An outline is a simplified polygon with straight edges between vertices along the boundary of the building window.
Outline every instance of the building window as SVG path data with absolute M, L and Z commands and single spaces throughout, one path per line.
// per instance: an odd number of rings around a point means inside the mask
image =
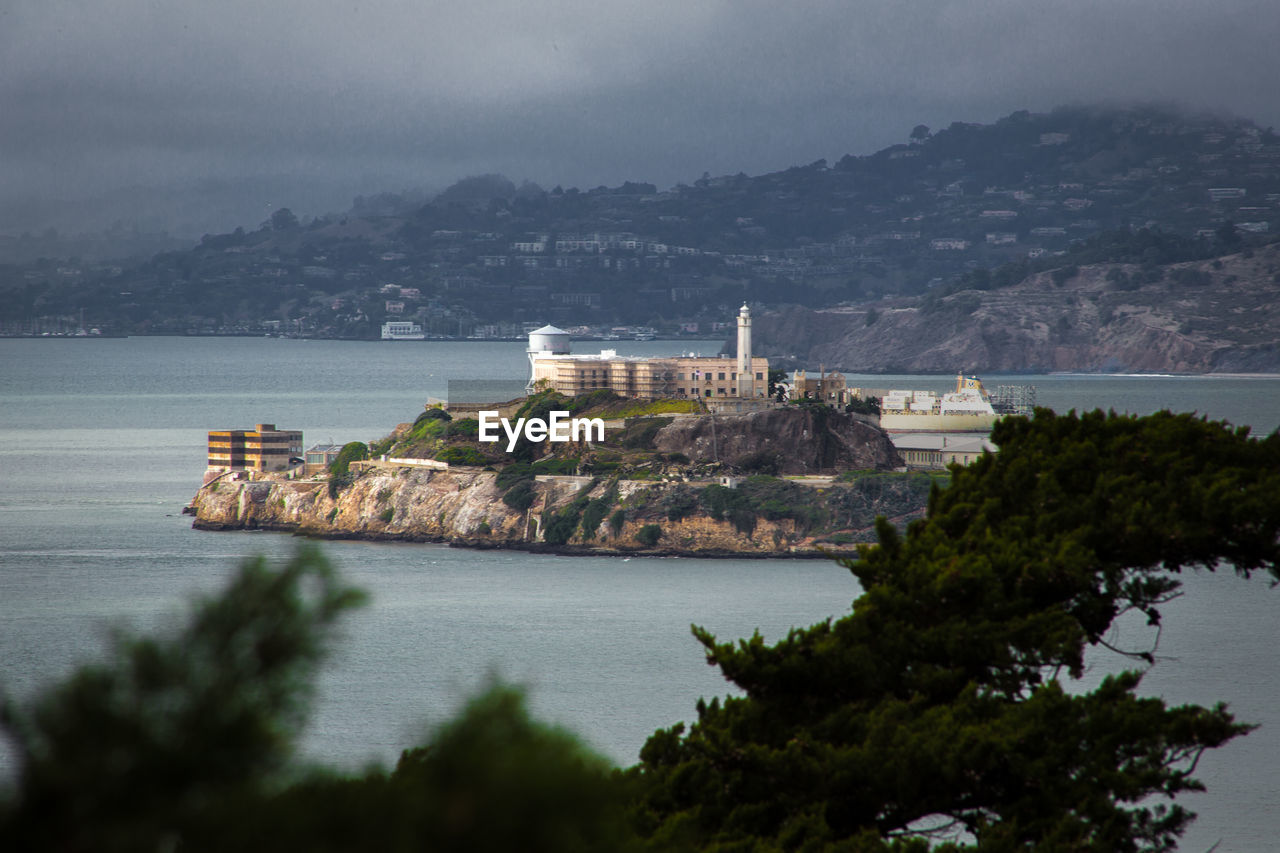
M 726 396 L 726 392 L 725 388 L 722 387 L 717 389 L 717 392 L 719 396 Z
M 724 380 L 725 378 L 725 373 L 723 372 L 719 372 L 718 375 L 718 379 L 720 380 Z
M 730 379 L 732 380 L 736 380 L 737 378 L 736 372 L 731 372 L 730 375 Z
M 707 397 L 711 397 L 712 396 L 712 392 L 710 388 L 707 388 L 705 392 L 705 396 Z
M 756 372 L 755 377 L 757 381 L 763 381 L 764 377 L 762 372 Z

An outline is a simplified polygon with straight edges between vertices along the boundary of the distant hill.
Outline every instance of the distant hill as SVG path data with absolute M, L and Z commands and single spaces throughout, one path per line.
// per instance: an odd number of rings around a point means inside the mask
M 757 318 L 754 345 L 758 353 L 797 362 L 856 372 L 1065 371 L 1206 373 L 1211 372 L 1280 372 L 1280 243 L 1219 258 L 1168 264 L 1107 263 L 1065 266 L 1033 274 L 1015 284 L 996 290 L 963 289 L 924 298 L 888 299 L 866 305 L 820 310 L 792 306 Z
M 957 123 L 935 132 L 919 126 L 905 142 L 870 155 L 815 162 L 771 174 L 712 176 L 664 190 L 642 181 L 584 190 L 519 185 L 497 174 L 466 178 L 425 204 L 398 196 L 363 197 L 347 214 L 300 222 L 284 209 L 255 230 L 207 236 L 194 248 L 157 254 L 143 262 L 106 264 L 49 255 L 33 260 L 29 245 L 12 245 L 0 273 L 0 333 L 67 332 L 81 323 L 126 334 L 277 334 L 371 339 L 387 319 L 414 319 L 433 337 L 515 337 L 529 324 L 554 323 L 582 334 L 623 325 L 645 325 L 666 334 L 715 335 L 743 299 L 762 309 L 786 305 L 857 312 L 886 298 L 943 298 L 972 288 L 999 288 L 1074 261 L 1081 244 L 1107 233 L 1156 233 L 1186 249 L 1174 260 L 1133 258 L 1132 264 L 1190 262 L 1269 244 L 1280 225 L 1280 137 L 1246 120 L 1187 115 L 1161 106 L 1127 109 L 1072 107 L 1041 114 L 1020 111 L 990 125 Z M 1174 326 L 1190 321 L 1172 304 Z

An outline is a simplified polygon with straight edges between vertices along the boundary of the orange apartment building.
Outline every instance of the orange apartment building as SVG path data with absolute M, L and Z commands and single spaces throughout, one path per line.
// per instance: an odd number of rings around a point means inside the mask
M 293 459 L 300 458 L 303 452 L 303 432 L 290 430 L 277 430 L 274 424 L 257 424 L 254 430 L 218 430 L 208 432 L 208 467 L 230 470 L 248 470 L 264 472 L 275 472 L 287 470 L 294 466 Z

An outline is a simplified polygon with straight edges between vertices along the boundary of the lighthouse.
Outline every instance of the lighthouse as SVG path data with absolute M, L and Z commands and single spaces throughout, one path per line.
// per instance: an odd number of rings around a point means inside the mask
M 749 398 L 755 396 L 755 383 L 752 371 L 751 340 L 751 320 L 749 307 L 745 302 L 740 309 L 737 321 L 737 385 L 739 398 Z

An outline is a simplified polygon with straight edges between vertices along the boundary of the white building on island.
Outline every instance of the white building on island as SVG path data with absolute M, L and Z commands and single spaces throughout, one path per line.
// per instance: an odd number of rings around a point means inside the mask
M 545 326 L 530 333 L 528 355 L 531 367 L 529 390 L 546 386 L 570 397 L 606 388 L 621 396 L 645 399 L 699 399 L 711 408 L 721 411 L 737 411 L 765 407 L 768 403 L 768 363 L 766 358 L 751 356 L 751 310 L 744 304 L 737 315 L 737 350 L 735 356 L 712 356 L 631 357 L 618 355 L 615 349 L 602 350 L 599 354 L 572 354 L 569 333 L 552 326 Z

